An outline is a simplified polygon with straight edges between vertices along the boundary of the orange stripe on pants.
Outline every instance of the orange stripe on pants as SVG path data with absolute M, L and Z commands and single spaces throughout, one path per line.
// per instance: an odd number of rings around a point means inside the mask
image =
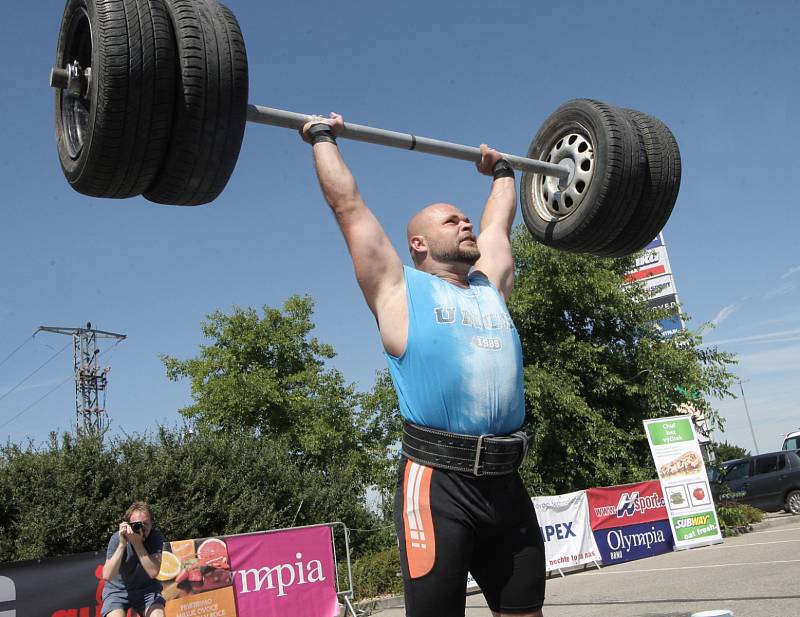
M 435 536 L 430 504 L 430 487 L 433 469 L 408 461 L 405 470 L 403 490 L 403 515 L 405 534 L 405 548 L 411 578 L 418 578 L 430 572 L 435 562 Z

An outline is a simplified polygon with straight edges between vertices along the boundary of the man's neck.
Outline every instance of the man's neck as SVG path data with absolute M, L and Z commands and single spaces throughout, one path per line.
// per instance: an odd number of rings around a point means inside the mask
M 459 287 L 465 288 L 469 288 L 468 277 L 471 268 L 468 264 L 431 262 L 422 264 L 417 268 L 421 270 Z

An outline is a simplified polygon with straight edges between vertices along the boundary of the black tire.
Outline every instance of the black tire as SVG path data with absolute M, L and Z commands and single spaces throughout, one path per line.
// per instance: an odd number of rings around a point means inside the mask
M 669 219 L 677 199 L 681 177 L 681 162 L 678 144 L 669 128 L 659 120 L 651 116 L 635 110 L 624 110 L 638 129 L 643 142 L 648 164 L 642 196 L 628 223 L 620 234 L 608 244 L 592 254 L 601 256 L 618 257 L 628 255 L 642 249 L 657 236 Z
M 174 98 L 175 53 L 171 28 L 162 0 L 68 0 L 61 23 L 55 67 L 62 68 L 77 59 L 83 68 L 91 68 L 88 91 L 80 96 L 56 89 L 55 104 L 57 149 L 64 174 L 71 186 L 78 192 L 95 197 L 124 198 L 139 195 L 152 183 L 167 151 Z
M 215 0 L 166 0 L 176 39 L 180 79 L 176 95 L 175 112 L 169 151 L 161 171 L 155 182 L 144 194 L 145 198 L 156 203 L 175 205 L 199 205 L 213 201 L 222 191 L 230 178 L 239 155 L 247 117 L 248 77 L 247 57 L 243 38 L 237 21 L 232 12 Z
M 800 514 L 800 490 L 792 490 L 787 494 L 785 504 L 785 511 L 790 513 L 796 515 Z
M 575 172 L 568 186 L 560 190 L 556 179 L 525 172 L 521 178 L 520 189 L 523 219 L 536 240 L 554 248 L 572 252 L 591 252 L 609 243 L 623 230 L 640 199 L 645 174 L 646 158 L 636 130 L 628 116 L 616 107 L 590 99 L 577 99 L 562 105 L 545 121 L 529 147 L 528 157 L 551 162 L 566 162 L 574 166 Z

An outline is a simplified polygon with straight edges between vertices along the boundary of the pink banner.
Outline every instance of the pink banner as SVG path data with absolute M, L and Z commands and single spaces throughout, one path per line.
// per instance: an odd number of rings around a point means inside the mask
M 326 526 L 308 528 L 290 529 L 285 531 L 226 537 L 235 590 L 237 617 L 334 617 L 339 614 L 331 529 Z

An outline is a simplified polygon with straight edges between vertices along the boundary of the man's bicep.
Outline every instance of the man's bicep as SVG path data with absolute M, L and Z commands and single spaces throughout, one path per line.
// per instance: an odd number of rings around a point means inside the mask
M 387 290 L 403 282 L 403 272 L 402 261 L 375 215 L 365 206 L 339 217 L 339 224 L 346 241 L 353 263 L 357 280 L 371 309 L 374 313 L 381 294 Z
M 514 275 L 514 265 L 511 242 L 509 236 L 502 230 L 490 229 L 481 232 L 478 238 L 478 245 L 481 255 L 480 259 L 476 262 L 475 268 L 484 273 L 503 295 L 507 299 L 513 289 Z

